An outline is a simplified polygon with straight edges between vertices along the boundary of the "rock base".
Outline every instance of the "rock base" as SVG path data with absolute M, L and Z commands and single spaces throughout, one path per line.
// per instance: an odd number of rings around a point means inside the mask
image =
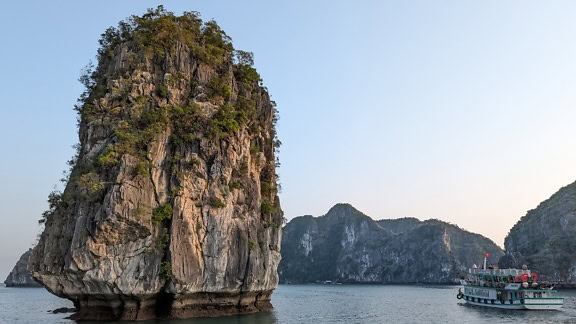
M 29 283 L 9 283 L 5 282 L 5 286 L 9 288 L 41 288 L 44 287 L 40 284 L 35 282 Z
M 253 313 L 273 309 L 270 301 L 272 290 L 262 292 L 253 292 L 238 294 L 210 293 L 198 293 L 182 296 L 165 294 L 137 299 L 133 297 L 113 296 L 84 297 L 74 302 L 79 310 L 69 318 L 73 320 L 89 320 L 93 321 L 110 320 L 139 320 L 162 319 L 179 319 L 197 317 L 213 317 L 242 314 Z

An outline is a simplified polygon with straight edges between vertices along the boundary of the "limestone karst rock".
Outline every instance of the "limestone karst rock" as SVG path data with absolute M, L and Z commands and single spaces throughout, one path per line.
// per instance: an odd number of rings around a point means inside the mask
M 29 271 L 55 295 L 71 299 L 79 310 L 74 319 L 120 319 L 177 318 L 254 312 L 271 307 L 270 297 L 278 282 L 277 267 L 280 260 L 281 227 L 283 216 L 277 194 L 275 149 L 280 145 L 275 133 L 276 109 L 252 64 L 251 53 L 234 50 L 229 37 L 213 21 L 203 22 L 195 12 L 177 16 L 160 7 L 140 17 L 135 16 L 103 33 L 97 66 L 80 79 L 88 87 L 77 107 L 79 114 L 79 145 L 65 190 L 50 197 L 51 209 L 44 214 L 45 229 L 30 259 Z
M 490 253 L 489 262 L 494 265 L 504 252 L 490 240 L 478 234 L 468 232 L 454 225 L 436 220 L 419 221 L 415 218 L 373 220 L 348 204 L 336 204 L 326 215 L 319 217 L 305 216 L 294 218 L 285 226 L 282 241 L 282 260 L 279 267 L 280 281 L 285 282 L 313 282 L 327 280 L 345 282 L 378 283 L 453 283 L 474 264 L 480 265 L 486 252 Z
M 32 250 L 30 249 L 23 254 L 18 261 L 4 282 L 7 287 L 42 287 L 39 283 L 33 280 L 29 273 L 27 269 L 28 261 Z
M 505 240 L 505 248 L 507 255 L 501 260 L 501 264 L 517 267 L 525 265 L 538 274 L 541 280 L 562 284 L 576 284 L 576 256 L 574 252 L 576 248 L 576 181 L 562 188 L 548 199 L 542 202 L 534 209 L 528 211 L 511 229 Z

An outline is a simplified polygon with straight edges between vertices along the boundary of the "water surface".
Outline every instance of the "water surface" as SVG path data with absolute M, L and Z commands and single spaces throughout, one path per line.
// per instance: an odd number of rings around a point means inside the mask
M 381 323 L 387 322 L 398 323 L 535 323 L 576 323 L 576 291 L 561 291 L 557 294 L 566 298 L 564 308 L 560 311 L 523 311 L 488 309 L 479 307 L 460 305 L 456 297 L 458 287 L 436 286 L 339 285 L 280 285 L 271 298 L 275 310 L 262 313 L 227 317 L 164 321 L 146 321 L 141 323 L 183 324 L 187 323 L 202 324 L 246 324 L 269 323 L 294 324 L 299 323 Z M 62 307 L 73 307 L 69 301 L 55 297 L 42 288 L 7 288 L 0 285 L 0 323 L 40 323 L 44 324 L 65 323 L 69 324 L 75 322 L 64 318 L 70 314 L 49 314 L 47 311 Z

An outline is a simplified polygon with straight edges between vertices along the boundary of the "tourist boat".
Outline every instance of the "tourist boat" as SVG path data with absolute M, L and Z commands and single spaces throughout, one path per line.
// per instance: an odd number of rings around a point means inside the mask
M 485 256 L 483 268 L 480 269 L 475 266 L 468 271 L 467 278 L 459 280 L 462 286 L 459 290 L 457 298 L 466 302 L 466 304 L 488 307 L 506 309 L 547 310 L 554 310 L 562 307 L 564 300 L 562 297 L 554 297 L 555 291 L 552 286 L 539 283 L 537 274 L 532 272 L 525 266 L 521 269 L 498 269 L 495 267 L 486 267 L 487 258 Z

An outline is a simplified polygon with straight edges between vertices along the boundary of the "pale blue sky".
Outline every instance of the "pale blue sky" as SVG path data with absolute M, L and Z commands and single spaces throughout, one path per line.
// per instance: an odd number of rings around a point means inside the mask
M 572 1 L 264 1 L 209 1 L 164 1 L 166 8 L 176 12 L 199 11 L 205 19 L 215 18 L 233 39 L 236 48 L 255 52 L 256 65 L 280 110 L 279 136 L 284 144 L 281 150 L 282 205 L 288 219 L 305 214 L 322 215 L 335 203 L 347 201 L 374 218 L 417 217 L 421 219 L 438 218 L 487 236 L 501 245 L 508 230 L 523 214 L 563 186 L 576 180 L 576 44 L 576 2 Z M 77 141 L 74 104 L 82 89 L 77 80 L 81 68 L 95 55 L 99 36 L 107 27 L 132 14 L 140 14 L 160 1 L 4 1 L 0 15 L 2 42 L 0 54 L 0 136 L 2 157 L 0 161 L 0 279 L 4 279 L 21 253 L 32 245 L 40 229 L 36 223 L 46 205 L 46 196 L 58 182 Z

